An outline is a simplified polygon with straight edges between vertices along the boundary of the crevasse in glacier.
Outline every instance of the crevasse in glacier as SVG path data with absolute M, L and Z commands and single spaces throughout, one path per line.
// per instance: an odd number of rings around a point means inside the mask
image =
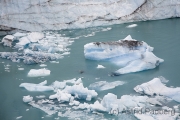
M 30 31 L 54 30 L 66 29 L 79 28 L 84 28 L 88 27 L 109 25 L 116 24 L 138 21 L 154 20 L 170 18 L 175 17 L 179 17 L 180 13 L 179 0 L 37 0 L 27 0 L 23 1 L 17 0 L 10 0 L 8 1 L 1 1 L 0 8 L 0 25 Z
M 112 74 L 117 75 L 124 74 L 133 72 L 137 72 L 149 69 L 153 69 L 154 68 L 164 61 L 164 60 L 157 57 L 152 53 L 153 49 L 153 47 L 151 47 L 146 43 L 143 41 L 138 41 L 134 39 L 133 40 L 129 34 L 126 38 L 118 41 L 102 42 L 94 42 L 84 45 L 84 54 L 86 59 L 96 60 L 109 61 L 123 68 L 119 69 Z

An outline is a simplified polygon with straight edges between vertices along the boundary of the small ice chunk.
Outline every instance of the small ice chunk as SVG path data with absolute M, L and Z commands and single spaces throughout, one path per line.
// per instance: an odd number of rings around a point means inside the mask
M 72 96 L 70 96 L 72 95 L 68 93 L 60 90 L 57 90 L 57 93 L 53 95 L 51 95 L 50 94 L 49 99 L 56 99 L 61 102 L 69 102 Z
M 16 43 L 15 47 L 18 48 L 23 47 L 31 42 L 29 40 L 27 37 L 23 37 L 21 38 L 20 38 L 18 43 Z
M 53 82 L 51 86 L 55 89 L 61 89 L 65 88 L 66 84 L 66 82 L 62 82 L 56 81 L 54 82 Z
M 30 83 L 22 83 L 18 86 L 21 87 L 23 87 L 29 91 L 52 91 L 55 89 L 53 87 L 49 86 L 45 86 L 45 83 L 48 81 L 44 81 L 44 82 L 38 84 Z
M 14 37 L 19 38 L 27 35 L 26 34 L 26 33 L 15 32 L 17 33 L 13 34 Z
M 125 82 L 121 81 L 108 82 L 104 81 L 100 81 L 93 83 L 89 85 L 89 87 L 90 89 L 99 90 L 101 91 L 115 88 L 117 86 L 125 84 Z
M 75 78 L 68 80 L 64 80 L 64 82 L 74 84 L 78 84 L 82 83 L 82 79 L 80 78 L 76 80 L 76 78 Z
M 26 111 L 29 111 L 29 109 L 26 109 Z
M 32 32 L 28 34 L 27 38 L 32 42 L 37 42 L 41 39 L 44 38 L 44 34 L 42 33 L 36 32 Z
M 101 69 L 106 68 L 104 66 L 100 65 L 97 66 L 98 69 Z
M 14 36 L 10 35 L 6 35 L 2 40 L 3 45 L 6 46 L 12 47 L 12 43 L 14 39 Z
M 28 77 L 35 77 L 46 76 L 50 75 L 50 70 L 48 70 L 44 68 L 40 69 L 31 69 L 28 73 Z
M 29 95 L 27 96 L 23 96 L 23 101 L 26 102 L 31 102 L 33 99 L 33 97 Z
M 128 25 L 127 28 L 132 28 L 137 26 L 137 24 L 130 24 L 132 25 Z
M 70 105 L 73 106 L 71 105 L 76 105 L 76 106 L 80 104 L 80 102 L 75 100 L 72 101 L 68 104 Z
M 40 67 L 46 67 L 48 65 L 44 64 L 40 64 Z
M 20 117 L 16 117 L 16 119 L 20 119 L 24 116 L 18 116 Z
M 97 93 L 95 90 L 88 90 L 88 88 L 84 88 L 83 84 L 82 83 L 76 84 L 72 86 L 66 86 L 64 90 L 62 90 L 72 95 L 76 95 L 74 96 L 77 97 L 79 99 L 86 99 L 88 96 L 88 99 L 95 98 L 93 97 L 97 97 L 98 94 Z
M 24 70 L 24 68 L 18 68 L 18 70 Z
M 59 63 L 59 61 L 50 61 L 50 63 Z
M 35 97 L 41 99 L 47 97 L 44 95 L 40 95 Z

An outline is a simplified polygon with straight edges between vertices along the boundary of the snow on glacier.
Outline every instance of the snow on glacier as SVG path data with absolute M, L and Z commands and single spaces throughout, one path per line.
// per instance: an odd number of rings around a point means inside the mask
M 155 78 L 148 82 L 144 83 L 140 85 L 137 85 L 134 89 L 135 91 L 140 93 L 143 94 L 152 95 L 150 96 L 155 95 L 162 95 L 170 98 L 178 102 L 180 102 L 180 87 L 175 88 L 171 88 L 164 85 L 161 80 L 165 79 L 161 77 L 158 78 Z
M 70 46 L 73 42 L 71 38 L 66 37 L 62 37 L 61 34 L 60 34 L 53 32 L 35 32 L 23 33 L 17 32 L 16 34 L 10 35 L 5 36 L 2 40 L 3 45 L 6 46 L 12 47 L 18 50 L 18 52 L 0 52 L 0 57 L 3 58 L 8 59 L 14 62 L 18 62 L 22 61 L 26 64 L 30 64 L 43 63 L 47 61 L 54 61 L 63 58 L 63 56 L 68 55 L 70 54 L 68 46 Z
M 40 69 L 31 69 L 28 73 L 28 77 L 35 77 L 46 76 L 50 75 L 50 73 L 51 71 L 44 68 Z
M 127 37 L 123 39 L 118 41 L 100 42 L 94 42 L 84 45 L 84 55 L 86 59 L 97 60 L 105 61 L 109 61 L 123 68 L 120 69 L 114 72 L 113 75 L 117 75 L 129 73 L 133 72 L 137 72 L 149 69 L 152 69 L 156 67 L 161 63 L 164 61 L 164 60 L 157 57 L 152 53 L 153 49 L 153 48 L 143 41 L 138 41 L 134 39 L 133 40 L 129 34 Z

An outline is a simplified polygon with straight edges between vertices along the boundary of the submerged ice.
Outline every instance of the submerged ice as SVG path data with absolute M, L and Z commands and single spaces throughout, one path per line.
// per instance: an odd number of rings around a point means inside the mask
M 146 43 L 143 41 L 139 41 L 132 39 L 130 35 L 125 38 L 125 39 L 117 41 L 103 42 L 95 42 L 84 45 L 84 54 L 86 59 L 97 60 L 105 61 L 109 61 L 123 68 L 120 69 L 114 72 L 114 75 L 127 74 L 125 73 L 137 72 L 149 69 L 152 69 L 156 67 L 161 63 L 164 61 L 164 60 L 157 57 L 152 53 L 153 49 L 153 47 L 151 47 Z

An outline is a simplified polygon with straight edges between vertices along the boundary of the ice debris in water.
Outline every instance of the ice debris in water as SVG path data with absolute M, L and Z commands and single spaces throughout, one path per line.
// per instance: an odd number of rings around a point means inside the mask
M 46 32 L 42 33 L 38 32 L 31 32 L 29 33 L 16 33 L 13 35 L 9 35 L 5 36 L 2 40 L 3 45 L 6 46 L 13 47 L 19 50 L 18 52 L 0 52 L 0 57 L 3 58 L 8 59 L 14 62 L 18 62 L 22 61 L 26 64 L 30 64 L 43 63 L 47 61 L 54 61 L 63 58 L 63 56 L 70 54 L 70 52 L 67 52 L 71 49 L 67 48 L 67 47 L 71 45 L 73 41 L 70 38 L 66 37 L 62 37 L 61 35 L 54 32 Z
M 180 102 L 180 87 L 175 88 L 171 88 L 166 86 L 161 82 L 165 80 L 163 79 L 165 78 L 159 77 L 161 78 L 155 78 L 148 82 L 144 83 L 140 85 L 137 85 L 134 89 L 135 91 L 140 93 L 143 94 L 152 95 L 150 96 L 155 95 L 162 95 L 170 98 L 178 102 Z M 162 81 L 161 80 L 162 78 Z
M 103 42 L 94 42 L 84 45 L 84 54 L 86 59 L 96 60 L 109 61 L 121 67 L 123 67 L 122 68 L 114 72 L 112 75 L 117 75 L 129 73 L 133 72 L 137 72 L 145 70 L 152 69 L 156 67 L 161 63 L 164 61 L 164 60 L 157 57 L 152 53 L 153 49 L 153 47 L 151 47 L 146 43 L 143 41 L 139 41 L 132 39 L 130 35 L 128 35 L 125 39 L 117 41 Z
M 33 99 L 33 97 L 29 95 L 27 96 L 23 96 L 23 101 L 26 102 L 31 102 Z
M 130 24 L 132 25 L 128 25 L 127 28 L 129 28 L 136 27 L 138 25 L 136 24 Z
M 115 88 L 117 86 L 125 84 L 125 82 L 121 81 L 108 82 L 106 81 L 99 81 L 94 83 L 93 83 L 89 85 L 89 88 L 92 89 L 101 91 Z
M 20 117 L 16 117 L 16 119 L 20 119 L 24 116 L 18 116 Z
M 98 69 L 101 69 L 106 68 L 104 66 L 100 65 L 97 66 Z
M 174 116 L 170 116 L 170 114 L 159 115 L 155 114 L 150 114 L 146 113 L 146 108 L 150 109 L 155 110 L 155 109 L 168 111 L 169 110 L 173 111 L 171 108 L 167 107 L 163 107 L 163 104 L 166 104 L 168 99 L 166 97 L 168 96 L 160 96 L 163 94 L 158 94 L 150 96 L 128 95 L 123 95 L 118 99 L 117 95 L 113 94 L 114 93 L 109 93 L 102 98 L 104 99 L 96 99 L 97 95 L 97 94 L 94 90 L 90 90 L 84 87 L 80 78 L 77 80 L 75 78 L 70 80 L 65 80 L 60 83 L 58 82 L 60 81 L 55 81 L 50 87 L 54 88 L 54 92 L 56 92 L 56 94 L 51 95 L 50 94 L 49 99 L 43 99 L 36 101 L 38 102 L 32 101 L 28 103 L 28 104 L 41 110 L 45 112 L 49 115 L 53 114 L 58 113 L 58 116 L 63 117 L 67 117 L 69 118 L 71 114 L 72 116 L 73 114 L 73 118 L 75 113 L 81 112 L 80 116 L 78 115 L 80 118 L 84 116 L 84 114 L 87 118 L 87 114 L 86 111 L 88 111 L 88 114 L 93 113 L 95 113 L 97 117 L 104 113 L 105 112 L 110 114 L 119 115 L 119 113 L 130 112 L 136 117 L 143 120 L 145 117 L 150 118 L 152 118 L 152 120 L 156 120 L 168 118 L 169 119 L 176 119 L 179 114 L 180 113 L 174 113 Z M 148 83 L 148 85 L 152 87 L 150 87 L 146 88 L 146 84 L 145 86 L 138 87 L 137 92 L 139 92 L 140 88 L 144 88 L 143 89 L 148 92 L 144 92 L 145 94 L 149 92 L 152 93 L 155 93 L 151 91 L 155 88 L 155 92 L 158 87 L 159 89 L 166 93 L 167 88 L 164 86 L 165 91 L 161 89 L 162 87 L 162 83 L 160 84 L 156 82 L 155 81 L 156 86 L 153 85 L 155 84 Z M 36 84 L 31 84 L 32 87 L 44 86 L 47 84 L 47 80 L 43 82 L 35 85 Z M 94 97 L 96 101 L 94 103 L 86 102 L 83 103 L 81 99 L 90 100 Z M 143 113 L 141 114 L 136 114 L 136 112 L 132 112 L 137 109 L 139 111 Z M 159 81 L 167 82 L 164 78 Z M 121 83 L 121 81 L 115 81 L 116 84 Z M 178 110 L 178 106 L 173 107 Z M 70 85 L 64 85 L 69 83 L 68 82 L 72 84 Z M 174 90 L 167 89 L 171 92 Z M 37 90 L 41 89 L 40 87 L 39 89 L 35 89 Z M 129 110 L 133 110 L 133 111 L 127 111 Z M 177 93 L 179 92 L 175 90 Z M 146 95 L 150 95 L 152 94 L 148 94 Z
M 47 82 L 46 80 L 38 84 L 30 83 L 22 83 L 18 86 L 21 87 L 23 87 L 29 91 L 52 91 L 55 89 L 53 87 L 49 86 L 44 86 L 48 83 Z
M 44 68 L 40 69 L 32 69 L 28 72 L 28 76 L 31 77 L 37 77 L 42 76 L 46 76 L 50 75 L 50 70 L 48 70 Z

